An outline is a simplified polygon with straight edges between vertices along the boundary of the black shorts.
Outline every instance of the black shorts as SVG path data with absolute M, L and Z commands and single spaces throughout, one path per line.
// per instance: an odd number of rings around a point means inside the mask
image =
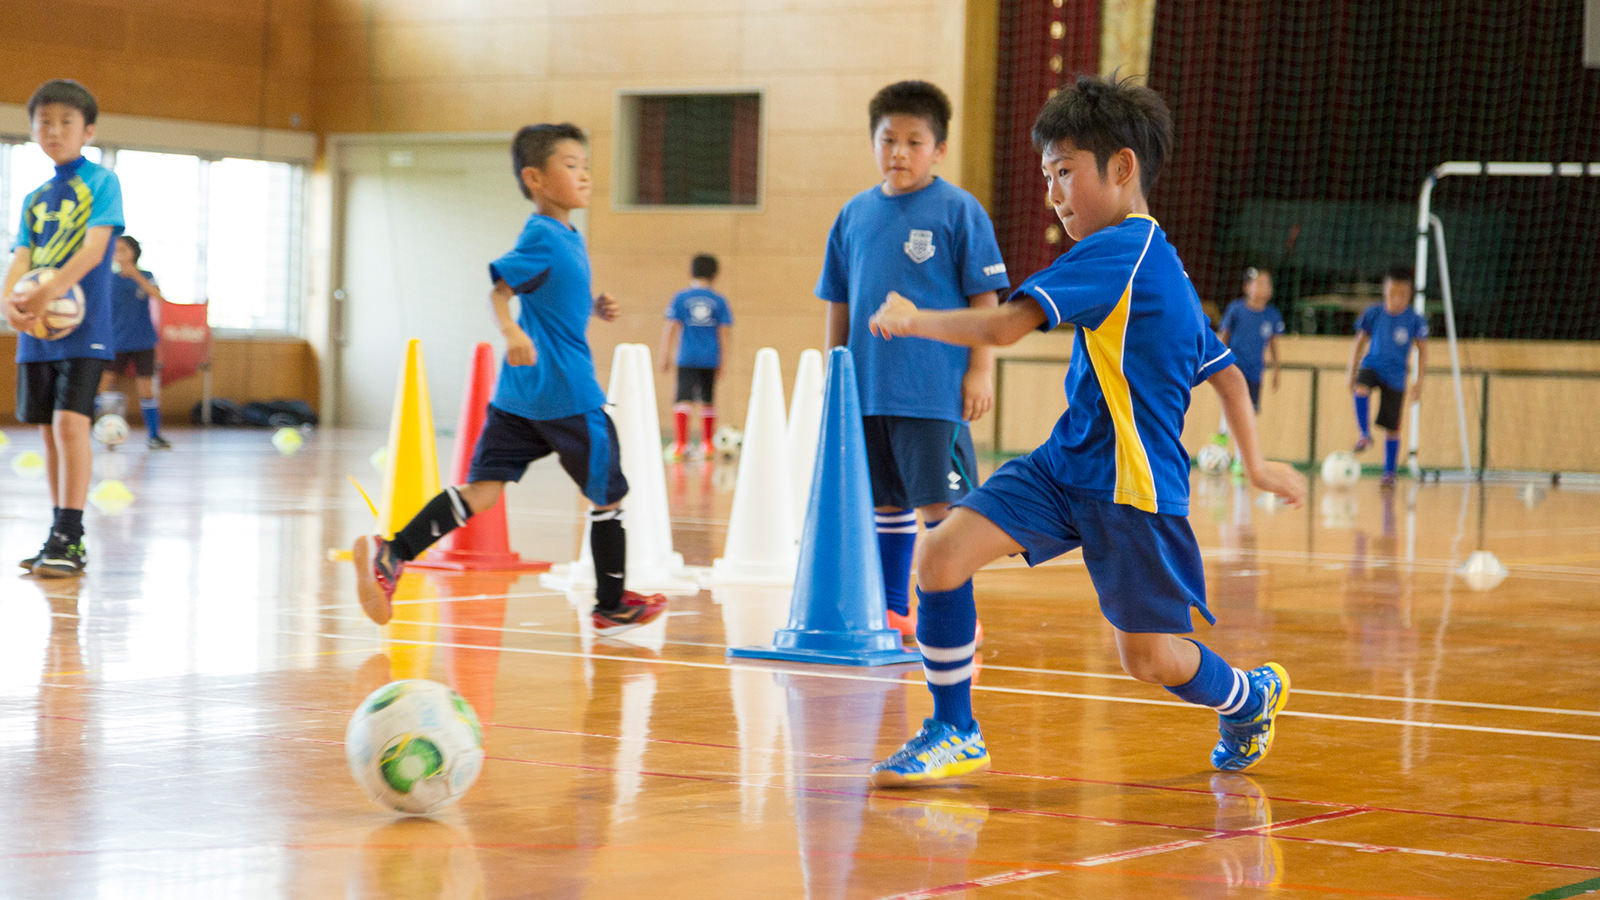
M 976 486 L 976 459 L 969 429 L 962 423 L 933 419 L 891 416 L 863 416 L 865 443 L 874 506 L 913 509 L 932 504 L 954 502 L 964 497 Z
M 106 370 L 119 376 L 126 375 L 130 365 L 136 377 L 152 377 L 155 372 L 155 352 L 154 348 L 142 350 L 118 352 L 112 362 L 107 366 Z
M 551 420 L 531 420 L 490 406 L 476 443 L 467 478 L 468 483 L 484 481 L 518 482 L 531 463 L 553 453 L 557 455 L 561 465 L 588 499 L 597 506 L 607 506 L 620 501 L 629 490 L 621 468 L 619 440 L 614 424 L 606 411 L 598 408 L 582 414 Z
M 1390 431 L 1397 431 L 1400 425 L 1405 395 L 1404 387 L 1396 388 L 1383 384 L 1377 372 L 1369 368 L 1363 367 L 1358 371 L 1356 380 L 1358 384 L 1377 389 L 1380 396 L 1378 412 L 1375 421 L 1378 426 Z
M 676 403 L 701 403 L 709 405 L 713 403 L 716 375 L 716 370 L 710 368 L 678 367 Z
M 73 358 L 61 361 L 19 363 L 18 370 L 16 416 L 20 423 L 45 425 L 51 423 L 56 410 L 75 412 L 93 418 L 94 402 L 105 361 L 94 358 Z

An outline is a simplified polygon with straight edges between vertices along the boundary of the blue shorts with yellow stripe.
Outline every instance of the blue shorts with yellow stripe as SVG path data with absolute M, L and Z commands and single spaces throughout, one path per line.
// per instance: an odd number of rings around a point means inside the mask
M 577 415 L 551 420 L 535 420 L 522 417 L 490 405 L 475 447 L 467 478 L 468 483 L 484 481 L 518 482 L 531 463 L 553 453 L 587 499 L 599 506 L 608 506 L 621 500 L 629 490 L 620 465 L 620 445 L 614 424 L 604 409 L 598 408 Z
M 1215 619 L 1206 607 L 1204 569 L 1196 539 L 1186 517 L 1146 512 L 1131 506 L 1089 497 L 1058 484 L 1035 457 L 1040 451 L 1007 462 L 958 504 L 988 519 L 1024 548 L 1023 556 L 1031 567 L 1080 547 L 1103 614 L 1120 631 L 1138 633 L 1191 633 L 1191 606 L 1214 625 Z

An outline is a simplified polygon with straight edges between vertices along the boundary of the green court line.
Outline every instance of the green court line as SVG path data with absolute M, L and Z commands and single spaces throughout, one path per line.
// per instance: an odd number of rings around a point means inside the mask
M 1526 900 L 1562 900 L 1584 894 L 1600 891 L 1600 878 L 1595 878 L 1532 895 Z

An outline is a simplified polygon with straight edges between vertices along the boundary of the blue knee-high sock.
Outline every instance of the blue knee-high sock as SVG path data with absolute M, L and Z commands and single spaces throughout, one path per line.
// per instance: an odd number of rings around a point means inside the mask
M 928 591 L 918 588 L 919 610 L 917 637 L 922 656 L 926 680 L 934 701 L 934 718 L 961 729 L 969 729 L 974 725 L 971 702 L 971 689 L 975 643 L 976 613 L 971 579 L 950 591 Z
M 1385 441 L 1384 456 L 1385 454 L 1384 473 L 1390 475 L 1394 474 L 1396 471 L 1399 449 L 1399 441 L 1398 437 L 1388 437 Z
M 147 430 L 148 437 L 153 438 L 158 436 L 160 431 L 160 408 L 158 399 L 141 399 L 140 404 L 141 414 Z
M 1370 437 L 1369 414 L 1370 396 L 1354 395 L 1354 401 L 1355 413 L 1360 432 L 1364 437 Z
M 1186 639 L 1199 648 L 1201 659 L 1196 675 L 1186 684 L 1165 687 L 1168 691 L 1188 702 L 1213 708 L 1223 715 L 1245 719 L 1258 713 L 1261 701 L 1249 688 L 1249 682 L 1244 672 L 1231 666 L 1207 646 L 1192 639 Z
M 875 513 L 876 529 L 884 576 L 885 598 L 888 609 L 902 615 L 909 615 L 909 581 L 913 554 L 917 533 L 916 514 L 914 510 Z

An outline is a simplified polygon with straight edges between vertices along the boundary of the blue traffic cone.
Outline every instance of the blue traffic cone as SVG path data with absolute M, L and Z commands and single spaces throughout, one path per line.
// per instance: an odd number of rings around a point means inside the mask
M 833 664 L 871 666 L 920 661 L 920 652 L 903 650 L 901 634 L 888 626 L 881 560 L 878 549 L 859 400 L 852 357 L 845 348 L 835 348 L 829 353 L 820 438 L 812 480 L 812 491 L 804 522 L 788 627 L 777 631 L 772 644 L 728 649 L 729 657 L 776 659 Z

